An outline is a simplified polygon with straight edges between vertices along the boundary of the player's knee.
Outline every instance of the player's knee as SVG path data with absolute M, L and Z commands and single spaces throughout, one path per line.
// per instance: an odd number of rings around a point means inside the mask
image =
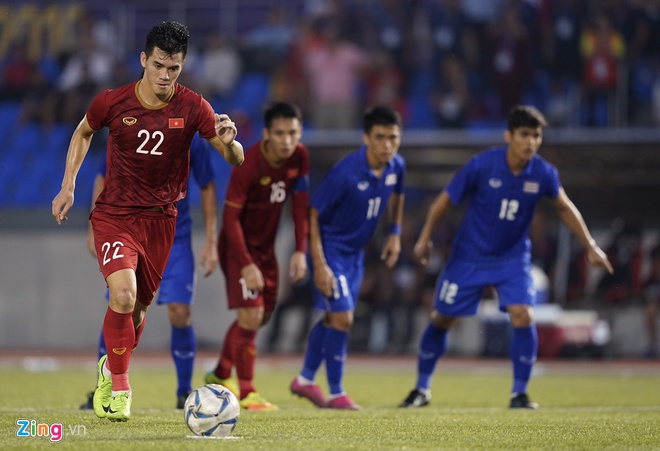
M 192 323 L 192 315 L 191 310 L 189 305 L 183 304 L 179 304 L 173 303 L 168 305 L 168 310 L 170 322 L 172 326 L 178 328 L 182 328 L 189 327 Z
M 441 314 L 434 310 L 431 315 L 431 323 L 436 327 L 440 329 L 445 329 L 447 330 L 453 327 L 458 321 L 458 319 L 453 317 L 448 317 Z
M 531 306 L 523 305 L 513 305 L 508 307 L 508 311 L 510 316 L 511 324 L 512 326 L 517 328 L 530 327 L 533 323 L 533 311 Z
M 133 310 L 135 306 L 136 300 L 136 294 L 133 290 L 126 288 L 119 288 L 121 289 L 111 290 L 110 293 L 110 306 L 115 310 L 125 312 L 129 312 Z
M 326 321 L 326 326 L 345 332 L 350 331 L 353 323 L 353 315 L 348 312 L 343 312 L 332 314 L 327 316 Z

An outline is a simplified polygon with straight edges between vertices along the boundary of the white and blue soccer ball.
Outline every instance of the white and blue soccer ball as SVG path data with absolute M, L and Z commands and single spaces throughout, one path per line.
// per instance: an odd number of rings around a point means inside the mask
M 224 386 L 217 384 L 208 384 L 193 391 L 188 397 L 184 406 L 184 417 L 187 425 L 194 434 L 199 436 L 226 437 L 232 433 L 237 424 L 240 412 L 240 405 L 235 395 Z

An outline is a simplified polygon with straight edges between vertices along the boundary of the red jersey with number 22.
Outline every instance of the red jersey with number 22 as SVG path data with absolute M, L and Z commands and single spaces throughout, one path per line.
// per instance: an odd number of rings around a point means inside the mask
M 212 139 L 215 135 L 214 112 L 211 106 L 202 96 L 179 84 L 175 84 L 173 98 L 162 108 L 152 108 L 141 102 L 137 89 L 141 80 L 118 88 L 103 91 L 94 98 L 86 116 L 89 125 L 96 131 L 108 126 L 110 136 L 107 154 L 107 170 L 104 188 L 96 202 L 96 208 L 115 214 L 125 214 L 156 206 L 168 206 L 185 197 L 189 171 L 190 144 L 195 133 L 199 130 L 201 138 Z M 165 211 L 175 212 L 172 206 Z

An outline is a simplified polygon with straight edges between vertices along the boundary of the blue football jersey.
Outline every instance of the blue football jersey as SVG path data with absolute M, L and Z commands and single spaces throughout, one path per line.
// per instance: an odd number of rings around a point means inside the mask
M 452 258 L 468 261 L 488 264 L 504 260 L 521 258 L 529 261 L 531 247 L 528 236 L 529 230 L 537 204 L 542 197 L 557 198 L 561 186 L 557 169 L 538 155 L 534 156 L 520 174 L 514 175 L 506 164 L 506 146 L 490 149 L 475 156 L 456 173 L 446 188 L 452 203 L 458 205 L 467 200 L 468 206 L 454 241 L 452 254 Z
M 209 142 L 195 134 L 191 144 L 190 155 L 190 173 L 200 187 L 204 188 L 210 183 L 214 181 L 214 172 L 211 157 L 211 148 L 215 151 Z M 191 219 L 188 195 L 176 203 L 178 212 L 175 237 L 183 236 L 191 233 L 192 217 Z M 106 159 L 102 158 L 97 173 L 105 176 L 106 170 Z M 187 185 L 190 186 L 190 177 Z
M 398 153 L 386 166 L 381 177 L 377 178 L 369 167 L 366 154 L 366 145 L 359 150 L 349 154 L 336 163 L 327 173 L 312 197 L 311 204 L 319 213 L 319 225 L 322 237 L 323 245 L 343 253 L 352 254 L 359 252 L 368 244 L 374 232 L 382 212 L 387 209 L 387 203 L 392 192 L 403 195 L 404 189 L 405 161 Z

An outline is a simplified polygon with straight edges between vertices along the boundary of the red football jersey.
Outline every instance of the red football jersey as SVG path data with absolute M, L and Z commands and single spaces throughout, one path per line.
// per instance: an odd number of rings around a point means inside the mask
M 298 145 L 291 157 L 287 159 L 281 167 L 275 168 L 269 165 L 262 152 L 263 139 L 246 150 L 243 165 L 233 168 L 226 194 L 226 203 L 242 206 L 240 222 L 248 252 L 257 259 L 270 257 L 274 251 L 274 243 L 283 206 L 296 181 L 301 177 L 307 177 L 309 173 L 309 150 L 302 144 Z M 220 232 L 219 246 L 227 246 L 235 257 L 234 252 L 239 252 L 240 246 L 234 246 L 235 237 L 227 236 L 225 226 Z M 225 206 L 223 215 L 223 219 L 229 207 Z
M 98 208 L 117 214 L 128 213 L 140 208 L 170 205 L 185 197 L 189 171 L 190 144 L 195 133 L 199 131 L 202 138 L 210 139 L 215 136 L 214 111 L 210 105 L 202 96 L 179 84 L 175 84 L 175 91 L 169 103 L 161 108 L 154 109 L 142 103 L 137 92 L 139 80 L 118 88 L 103 91 L 94 98 L 87 113 L 87 121 L 93 129 L 98 130 L 107 126 L 109 130 L 109 144 L 107 154 L 107 170 L 104 188 L 96 202 Z

